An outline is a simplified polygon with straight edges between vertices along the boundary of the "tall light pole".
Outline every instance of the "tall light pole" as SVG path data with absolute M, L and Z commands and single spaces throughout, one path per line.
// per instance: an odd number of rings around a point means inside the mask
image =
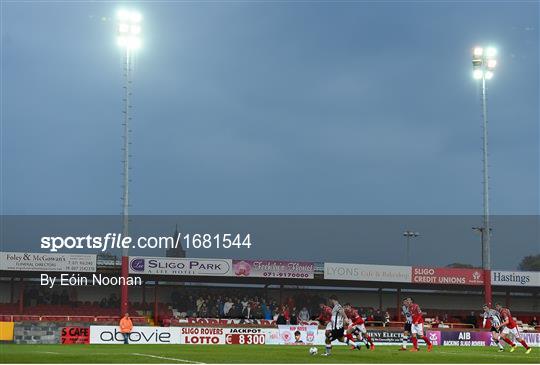
M 483 210 L 482 241 L 482 265 L 484 272 L 484 288 L 485 302 L 489 304 L 492 300 L 491 289 L 491 279 L 490 240 L 491 234 L 489 208 L 489 189 L 488 156 L 488 126 L 487 103 L 487 88 L 486 81 L 492 79 L 497 62 L 496 57 L 496 49 L 492 47 L 485 48 L 476 46 L 473 50 L 473 56 L 472 60 L 473 68 L 473 77 L 481 82 L 482 118 L 483 116 Z
M 409 265 L 410 265 L 410 242 L 411 238 L 415 238 L 419 236 L 420 236 L 419 232 L 409 231 L 411 230 L 407 230 L 403 232 L 403 235 L 406 239 L 406 264 Z
M 138 12 L 134 11 L 120 10 L 117 15 L 118 25 L 117 33 L 118 33 L 117 43 L 123 50 L 124 91 L 123 128 L 123 191 L 122 230 L 125 237 L 129 236 L 129 176 L 130 166 L 129 161 L 130 157 L 129 146 L 130 148 L 131 95 L 132 59 L 135 52 L 140 47 L 141 43 L 140 37 L 142 16 Z M 124 284 L 121 288 L 121 316 L 128 312 L 128 286 Z M 127 279 L 129 275 L 129 270 L 128 249 L 124 248 L 122 254 L 122 276 Z

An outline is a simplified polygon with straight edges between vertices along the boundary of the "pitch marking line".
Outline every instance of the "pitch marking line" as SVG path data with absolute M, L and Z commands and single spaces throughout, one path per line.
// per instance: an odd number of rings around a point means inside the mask
M 181 359 L 168 357 L 164 357 L 155 355 L 147 354 L 135 353 L 131 353 L 131 355 L 141 356 L 145 357 L 149 357 L 163 360 L 167 360 L 181 362 L 185 363 L 200 364 L 204 364 L 206 363 L 196 361 Z
M 459 352 L 445 351 L 434 351 L 431 353 L 438 353 L 455 355 L 462 356 L 467 356 L 471 354 Z M 487 354 L 489 353 L 475 353 L 474 356 L 479 356 L 496 358 L 500 358 L 500 357 L 499 353 Z M 530 354 L 512 354 L 511 357 L 516 357 L 522 359 L 531 357 Z M 508 353 L 510 352 L 506 351 L 504 352 Z

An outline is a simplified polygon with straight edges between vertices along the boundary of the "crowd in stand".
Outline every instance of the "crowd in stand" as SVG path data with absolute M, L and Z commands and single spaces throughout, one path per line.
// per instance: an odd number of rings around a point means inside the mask
M 47 288 L 43 288 L 40 286 L 30 286 L 25 288 L 24 293 L 24 299 L 25 297 L 24 305 L 27 307 L 32 307 L 38 305 L 70 305 L 76 307 L 78 303 L 67 289 L 59 290 L 51 290 Z M 99 302 L 99 308 L 118 308 L 120 304 L 120 299 L 113 293 L 107 297 L 103 297 Z
M 277 300 L 265 298 L 264 293 L 229 290 L 209 290 L 184 288 L 179 291 L 174 291 L 171 295 L 172 306 L 176 309 L 179 318 L 223 318 L 246 319 L 259 319 L 274 320 L 279 324 L 295 324 L 317 319 L 320 313 L 320 303 L 325 303 L 326 299 L 318 295 L 299 292 L 298 294 L 283 299 L 280 305 Z M 360 315 L 368 320 L 386 323 L 390 321 L 390 316 L 388 312 L 383 312 L 379 309 L 367 308 L 358 308 Z
M 311 295 L 300 294 L 285 299 L 281 306 L 276 299 L 266 299 L 263 293 L 254 291 L 249 292 L 229 290 L 213 290 L 189 289 L 172 292 L 171 299 L 174 308 L 180 313 L 180 317 L 221 318 L 256 319 L 276 320 L 280 322 L 294 324 L 300 321 L 308 321 L 314 316 L 318 316 L 318 303 L 324 299 Z
M 68 291 L 65 289 L 60 291 L 58 290 L 44 290 L 36 286 L 27 287 L 24 291 L 25 303 L 26 306 L 34 306 L 43 304 L 50 305 L 68 305 L 72 303 Z

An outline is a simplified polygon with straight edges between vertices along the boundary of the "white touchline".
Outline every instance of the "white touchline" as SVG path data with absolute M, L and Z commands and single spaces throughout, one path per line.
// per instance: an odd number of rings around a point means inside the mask
M 146 354 L 136 353 L 132 353 L 132 355 L 147 357 L 157 358 L 158 359 L 175 361 L 188 363 L 199 364 L 204 364 L 206 363 L 196 361 L 181 359 L 168 357 L 164 357 L 155 355 Z
M 448 354 L 457 355 L 467 356 L 471 354 L 469 353 L 458 352 L 446 351 L 436 351 L 436 353 Z M 498 352 L 493 354 L 485 353 L 475 353 L 474 356 L 482 356 L 487 357 L 500 358 L 500 354 Z M 510 356 L 514 357 L 523 358 L 529 358 L 530 356 L 526 354 L 518 354 L 514 353 Z

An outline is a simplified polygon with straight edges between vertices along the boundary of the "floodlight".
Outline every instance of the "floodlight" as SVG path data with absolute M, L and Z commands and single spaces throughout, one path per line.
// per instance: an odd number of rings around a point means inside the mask
M 473 51 L 473 55 L 479 57 L 483 55 L 483 48 L 481 47 L 475 47 Z
M 493 73 L 492 71 L 486 71 L 485 76 L 486 79 L 488 80 L 492 78 L 494 74 Z
M 496 49 L 492 47 L 488 47 L 486 51 L 487 57 L 491 57 L 490 58 L 495 56 L 496 54 Z
M 473 77 L 476 79 L 480 79 L 482 78 L 484 74 L 482 70 L 481 69 L 477 69 L 473 71 Z
M 493 59 L 489 59 L 487 62 L 487 67 L 492 69 L 496 67 L 497 63 L 497 60 Z
M 139 37 L 141 31 L 141 27 L 140 22 L 142 19 L 142 15 L 136 11 L 124 10 L 120 10 L 117 15 L 119 20 L 118 31 L 119 38 L 118 39 L 118 45 L 121 47 L 126 49 L 126 51 L 133 50 L 140 48 L 142 43 Z

